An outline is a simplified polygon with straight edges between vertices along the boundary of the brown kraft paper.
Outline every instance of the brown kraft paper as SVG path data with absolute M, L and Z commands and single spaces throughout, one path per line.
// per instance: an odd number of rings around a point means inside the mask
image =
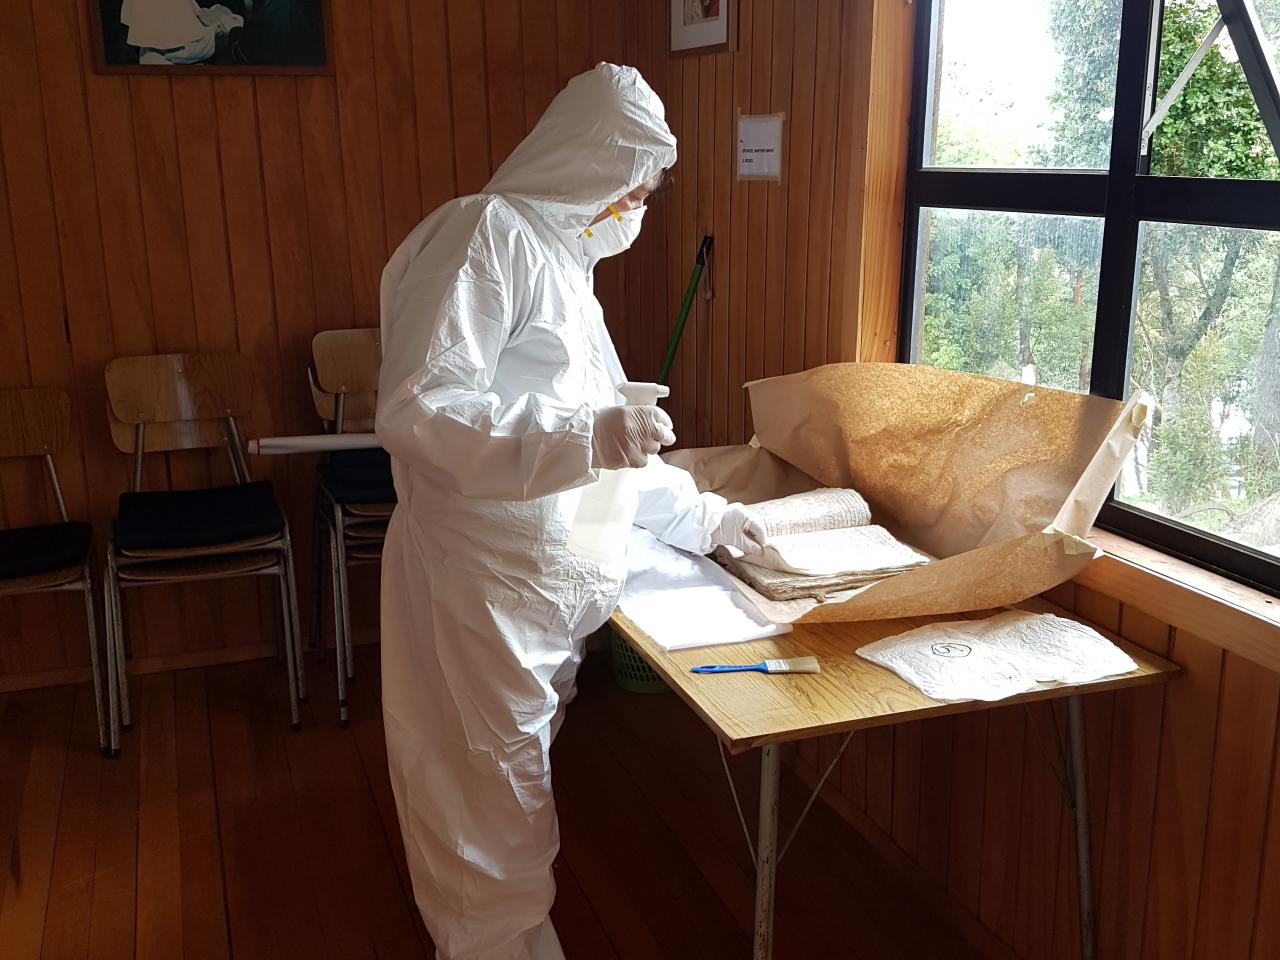
M 869 503 L 873 519 L 903 541 L 937 558 L 934 562 L 862 588 L 818 599 L 771 601 L 738 580 L 739 589 L 774 622 L 850 621 L 965 612 L 1020 602 L 1078 575 L 1098 553 L 1086 536 L 1150 412 L 1151 400 L 1144 394 L 1129 403 L 916 365 L 848 362 L 748 384 L 756 437 L 751 446 L 680 450 L 663 458 L 690 471 L 700 487 L 749 504 L 824 486 L 856 489 Z

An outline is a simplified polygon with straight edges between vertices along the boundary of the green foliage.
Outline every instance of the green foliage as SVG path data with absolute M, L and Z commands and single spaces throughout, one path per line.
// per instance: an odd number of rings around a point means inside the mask
M 1166 421 L 1156 428 L 1150 464 L 1151 491 L 1157 495 L 1165 512 L 1175 515 L 1191 507 L 1212 502 L 1225 495 L 1225 460 L 1222 448 L 1215 436 L 1205 410 L 1197 410 L 1170 421 Z
M 1241 482 L 1247 502 L 1258 502 L 1280 492 L 1280 470 L 1277 470 L 1273 450 L 1269 444 L 1262 442 L 1254 435 L 1237 438 L 1229 448 L 1232 459 L 1239 465 Z
M 1050 102 L 1057 115 L 1054 140 L 1042 158 L 1044 166 L 1063 168 L 1108 168 L 1112 133 L 1111 115 L 1114 109 L 1118 43 L 1122 0 L 1057 0 L 1051 12 L 1051 27 L 1062 64 Z
M 921 359 L 935 366 L 1014 378 L 1020 377 L 1024 363 L 1020 319 L 1029 327 L 1029 361 L 1037 365 L 1039 383 L 1066 389 L 1087 389 L 1096 300 L 1100 229 L 1096 221 L 1074 218 L 1046 218 L 1033 215 L 936 211 L 926 221 L 927 269 Z
M 1280 168 L 1241 65 L 1225 58 L 1221 39 L 1209 50 L 1156 132 L 1153 143 L 1151 172 L 1158 175 L 1273 179 L 1280 175 Z M 1213 0 L 1170 0 L 1165 7 L 1157 100 L 1164 95 L 1217 19 L 1219 9 Z
M 1160 497 L 1166 511 L 1177 513 L 1202 503 L 1225 499 L 1229 496 L 1227 481 L 1229 461 L 1214 420 L 1214 399 L 1221 399 L 1221 384 L 1234 382 L 1243 364 L 1243 358 L 1229 350 L 1222 329 L 1214 329 L 1200 339 L 1177 379 L 1177 405 L 1171 416 L 1162 418 L 1155 430 L 1151 464 L 1151 490 Z

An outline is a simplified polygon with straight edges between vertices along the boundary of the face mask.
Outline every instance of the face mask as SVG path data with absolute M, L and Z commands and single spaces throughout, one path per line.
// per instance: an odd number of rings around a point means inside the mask
M 645 210 L 643 206 L 625 211 L 619 211 L 610 203 L 611 215 L 583 231 L 582 239 L 584 252 L 591 263 L 623 252 L 631 246 L 639 235 Z

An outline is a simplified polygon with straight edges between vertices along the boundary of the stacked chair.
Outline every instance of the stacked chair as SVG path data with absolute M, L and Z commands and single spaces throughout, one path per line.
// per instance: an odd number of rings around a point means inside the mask
M 320 622 L 323 590 L 322 544 L 328 540 L 331 589 L 333 600 L 340 725 L 348 725 L 347 686 L 355 677 L 347 570 L 354 565 L 380 563 L 387 524 L 396 502 L 388 455 L 380 449 L 334 452 L 319 468 L 320 483 L 317 516 L 315 604 L 313 637 L 321 644 Z M 324 331 L 313 339 L 314 374 L 310 382 L 316 410 L 327 430 L 335 433 L 368 432 L 373 429 L 381 351 L 379 333 L 376 328 Z
M 238 422 L 250 414 L 253 389 L 251 362 L 241 354 L 194 353 L 117 358 L 106 367 L 106 382 L 113 439 L 118 450 L 133 456 L 132 488 L 119 498 L 113 534 L 106 553 L 107 650 L 112 751 L 119 751 L 119 725 L 130 726 L 129 702 L 125 668 L 126 635 L 121 590 L 165 583 L 266 576 L 277 579 L 284 660 L 287 665 L 292 729 L 300 727 L 299 703 L 306 697 L 290 531 L 269 481 L 252 482 L 245 459 Z M 234 482 L 230 485 L 178 491 L 142 491 L 143 456 L 151 452 L 225 448 Z
M 72 422 L 70 397 L 62 390 L 50 388 L 0 390 L 0 458 L 42 458 L 59 517 L 56 523 L 0 530 L 0 595 L 77 591 L 84 597 L 100 746 L 104 755 L 111 755 L 113 747 L 107 728 L 104 708 L 93 582 L 90 561 L 91 525 L 69 520 L 53 457 L 69 443 Z

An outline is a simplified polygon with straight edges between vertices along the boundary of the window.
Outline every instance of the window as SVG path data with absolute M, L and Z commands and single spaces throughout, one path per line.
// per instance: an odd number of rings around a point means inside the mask
M 1094 320 L 1096 315 L 1102 235 L 1102 219 L 1004 212 L 927 209 L 921 211 L 919 273 L 921 320 L 916 326 L 918 344 L 915 359 L 930 365 L 1085 392 L 1089 390 Z
M 1259 18 L 1261 31 L 1264 43 L 1268 48 L 1273 63 L 1280 70 L 1280 0 L 1254 0 L 1254 5 Z
M 948 0 L 939 3 L 934 50 L 934 108 L 926 143 L 926 166 L 1105 169 L 1108 163 L 1118 47 L 1118 3 L 1092 3 L 1088 16 L 1080 16 L 1079 4 L 1068 5 L 1052 0 Z
M 1169 102 L 1152 135 L 1150 173 L 1154 175 L 1259 179 L 1280 179 L 1280 166 L 1231 34 L 1220 20 L 1221 15 L 1215 0 L 1170 0 L 1163 5 L 1156 105 L 1158 111 L 1203 42 L 1205 47 L 1178 93 Z M 1280 18 L 1280 0 L 1254 0 L 1259 10 L 1265 2 Z
M 1119 398 L 1147 389 L 1162 408 L 1141 438 L 1099 523 L 1280 595 L 1280 70 L 1280 0 L 921 0 L 919 14 L 904 269 L 901 359 Z
M 1129 364 L 1131 386 L 1148 390 L 1162 406 L 1151 429 L 1143 435 L 1117 489 L 1119 500 L 1251 548 L 1280 554 L 1280 308 L 1280 233 L 1181 224 L 1143 223 L 1140 245 L 1140 278 Z

